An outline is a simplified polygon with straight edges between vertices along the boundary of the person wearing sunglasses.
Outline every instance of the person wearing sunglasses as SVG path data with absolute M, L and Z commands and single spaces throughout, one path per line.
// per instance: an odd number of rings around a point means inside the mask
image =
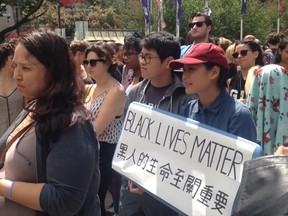
M 113 58 L 115 54 L 115 50 L 108 44 L 104 44 L 98 45 L 92 44 L 85 51 L 85 59 L 83 63 L 87 71 L 96 82 L 96 84 L 85 86 L 86 92 L 86 108 L 92 112 L 92 119 L 100 146 L 100 170 L 101 174 L 100 185 L 98 193 L 100 199 L 101 213 L 102 216 L 106 216 L 105 199 L 108 188 L 113 175 L 112 164 L 112 160 L 116 145 L 120 136 L 123 120 L 122 116 L 124 113 L 124 107 L 126 100 L 125 88 L 113 76 L 117 66 L 115 62 L 114 64 Z
M 286 37 L 282 38 L 278 45 L 278 48 L 276 52 L 274 58 L 274 62 L 276 68 L 276 65 L 279 65 L 288 70 L 288 38 L 284 38 Z M 257 71 L 258 68 L 254 68 L 256 69 L 251 68 L 248 73 L 247 78 L 245 85 L 245 89 L 248 95 L 252 87 L 253 80 Z
M 85 85 L 86 84 L 92 84 L 94 83 L 90 76 L 87 73 L 84 66 L 83 65 L 83 60 L 85 60 L 85 51 L 88 47 L 90 42 L 83 40 L 74 39 L 70 44 L 70 48 L 72 52 L 74 60 L 76 65 L 76 69 L 77 71 L 80 75 Z
M 190 101 L 184 106 L 181 115 L 227 132 L 244 138 L 252 141 L 256 141 L 256 127 L 249 109 L 245 105 L 231 97 L 229 95 L 226 90 L 226 86 L 229 66 L 224 52 L 222 48 L 212 43 L 199 43 L 188 53 L 181 59 L 171 61 L 169 64 L 169 68 L 176 69 L 183 68 L 183 74 L 182 78 L 185 88 L 186 94 L 197 94 L 198 98 Z
M 260 67 L 265 65 L 264 64 L 261 46 L 256 42 L 254 41 L 239 41 L 241 42 L 236 42 L 235 47 L 235 49 L 232 55 L 236 62 L 240 67 L 240 71 L 237 72 L 235 76 L 234 76 L 229 80 L 228 81 L 228 90 L 230 95 L 236 99 L 239 99 L 242 103 L 246 104 L 247 94 L 245 90 L 245 85 L 249 69 L 253 69 L 254 65 L 256 70 Z
M 181 46 L 181 53 L 180 58 L 182 58 L 195 44 L 203 42 L 209 42 L 209 35 L 211 31 L 213 26 L 211 18 L 207 15 L 203 13 L 198 12 L 194 14 L 193 14 L 191 18 L 191 24 L 190 22 L 188 26 L 189 28 L 189 34 L 193 39 L 193 43 L 189 45 L 187 45 Z

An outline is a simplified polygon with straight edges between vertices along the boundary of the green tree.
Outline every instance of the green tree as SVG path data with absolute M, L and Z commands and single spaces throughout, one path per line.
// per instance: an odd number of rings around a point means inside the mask
M 4 2 L 1 2 L 3 7 L 1 7 L 2 12 L 8 3 L 9 5 L 13 6 L 17 6 L 17 8 L 21 9 L 19 10 L 20 14 L 19 17 L 23 17 L 17 21 L 14 25 L 4 29 L 1 31 L 0 32 L 0 42 L 5 40 L 4 39 L 6 34 L 14 30 L 19 28 L 21 26 L 26 23 L 28 23 L 44 14 L 45 12 L 38 14 L 35 13 L 41 8 L 41 7 L 44 2 L 44 0 L 32 0 L 28 1 L 6 0 L 1 0 Z
M 122 18 L 120 21 L 120 28 L 131 29 L 135 29 L 135 31 L 137 31 L 142 34 L 144 34 L 145 30 L 144 17 L 143 9 L 142 8 L 141 1 L 129 0 L 131 1 L 126 1 L 124 7 L 118 12 L 120 13 Z
M 243 16 L 243 35 L 252 34 L 256 36 L 261 42 L 265 42 L 265 38 L 269 33 L 277 31 L 278 1 L 278 0 L 261 1 L 249 0 L 247 3 L 247 12 L 245 16 Z M 222 36 L 233 40 L 240 39 L 241 2 L 241 0 L 210 0 L 210 6 L 212 11 L 211 16 L 214 26 L 210 36 Z M 203 12 L 204 10 L 204 1 L 194 0 L 182 0 L 182 5 L 184 16 L 181 25 L 180 37 L 181 36 L 185 38 L 189 30 L 188 27 L 188 23 L 191 22 L 191 15 L 198 11 Z M 164 1 L 164 19 L 168 24 L 165 30 L 175 34 L 175 8 L 172 3 L 172 0 Z M 288 28 L 288 20 L 284 18 L 288 15 L 287 9 L 284 13 L 280 13 L 280 31 L 283 31 Z
M 143 34 L 145 30 L 144 17 L 143 9 L 140 0 L 90 0 L 85 3 L 69 5 L 61 8 L 61 25 L 67 29 L 73 30 L 75 26 L 75 21 L 83 21 L 87 20 L 91 29 L 133 29 Z M 54 28 L 58 27 L 56 6 L 58 1 L 56 0 L 1 0 L 0 11 L 4 9 L 3 4 L 18 5 L 21 9 L 21 14 L 23 18 L 16 24 L 0 32 L 0 40 L 3 40 L 6 33 L 18 28 L 24 24 L 31 28 L 37 28 L 47 26 Z M 278 0 L 268 0 L 264 1 L 260 0 L 249 0 L 247 3 L 247 13 L 243 18 L 243 36 L 250 34 L 254 35 L 263 42 L 267 34 L 277 31 L 278 4 Z M 241 0 L 210 0 L 212 13 L 211 16 L 214 26 L 211 36 L 222 36 L 234 40 L 240 38 Z M 191 20 L 191 15 L 196 12 L 204 12 L 204 0 L 182 0 L 183 16 L 179 35 L 185 38 L 189 30 L 187 25 Z M 176 13 L 173 4 L 173 0 L 163 0 L 164 18 L 167 26 L 164 30 L 175 34 L 176 21 L 175 17 Z M 279 14 L 280 20 L 280 32 L 288 28 L 287 11 Z M 155 0 L 151 0 L 153 10 L 152 12 L 154 20 L 153 31 L 158 29 L 157 5 Z

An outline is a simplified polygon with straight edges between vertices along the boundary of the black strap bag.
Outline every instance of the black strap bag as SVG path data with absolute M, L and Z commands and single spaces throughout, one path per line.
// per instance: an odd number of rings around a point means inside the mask
M 266 156 L 247 161 L 244 165 L 241 183 L 238 193 L 237 197 L 234 203 L 234 209 L 232 213 L 233 216 L 261 216 L 273 216 L 288 215 L 288 156 Z

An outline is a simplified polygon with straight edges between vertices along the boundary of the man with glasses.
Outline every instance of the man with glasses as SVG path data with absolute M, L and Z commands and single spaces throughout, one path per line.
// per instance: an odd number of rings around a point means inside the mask
M 190 31 L 189 33 L 193 39 L 193 43 L 191 45 L 181 46 L 181 54 L 180 58 L 182 58 L 195 44 L 203 42 L 209 42 L 209 35 L 211 31 L 213 26 L 211 18 L 207 15 L 203 13 L 197 12 L 191 18 L 192 23 L 189 23 L 189 27 Z
M 184 87 L 182 82 L 168 66 L 168 65 L 171 60 L 178 59 L 180 55 L 180 46 L 175 36 L 166 32 L 155 32 L 144 37 L 141 41 L 142 49 L 138 57 L 141 69 L 141 74 L 144 80 L 132 87 L 127 98 L 126 107 L 125 105 L 127 111 L 129 104 L 135 101 L 139 102 L 177 114 L 179 113 L 182 106 L 186 101 L 191 99 L 185 93 Z M 121 201 L 122 205 L 122 209 L 120 209 L 120 216 L 173 216 L 178 214 L 168 207 L 163 204 L 159 201 L 135 186 L 132 182 L 123 181 L 123 187 Z

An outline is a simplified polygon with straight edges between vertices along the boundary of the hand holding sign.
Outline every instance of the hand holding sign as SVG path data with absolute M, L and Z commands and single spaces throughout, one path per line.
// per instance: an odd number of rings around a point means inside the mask
M 145 192 L 140 188 L 136 186 L 133 182 L 129 181 L 128 182 L 128 186 L 129 190 L 131 193 L 135 193 L 141 195 Z
M 244 162 L 262 154 L 261 149 L 258 145 L 249 141 L 216 129 L 182 117 L 166 112 L 154 109 L 145 105 L 133 102 L 130 106 L 128 110 L 119 142 L 116 148 L 112 165 L 114 169 L 132 181 L 136 183 L 147 192 L 156 197 L 182 214 L 193 215 L 230 215 L 232 208 L 234 199 L 237 193 L 241 178 L 242 168 Z

